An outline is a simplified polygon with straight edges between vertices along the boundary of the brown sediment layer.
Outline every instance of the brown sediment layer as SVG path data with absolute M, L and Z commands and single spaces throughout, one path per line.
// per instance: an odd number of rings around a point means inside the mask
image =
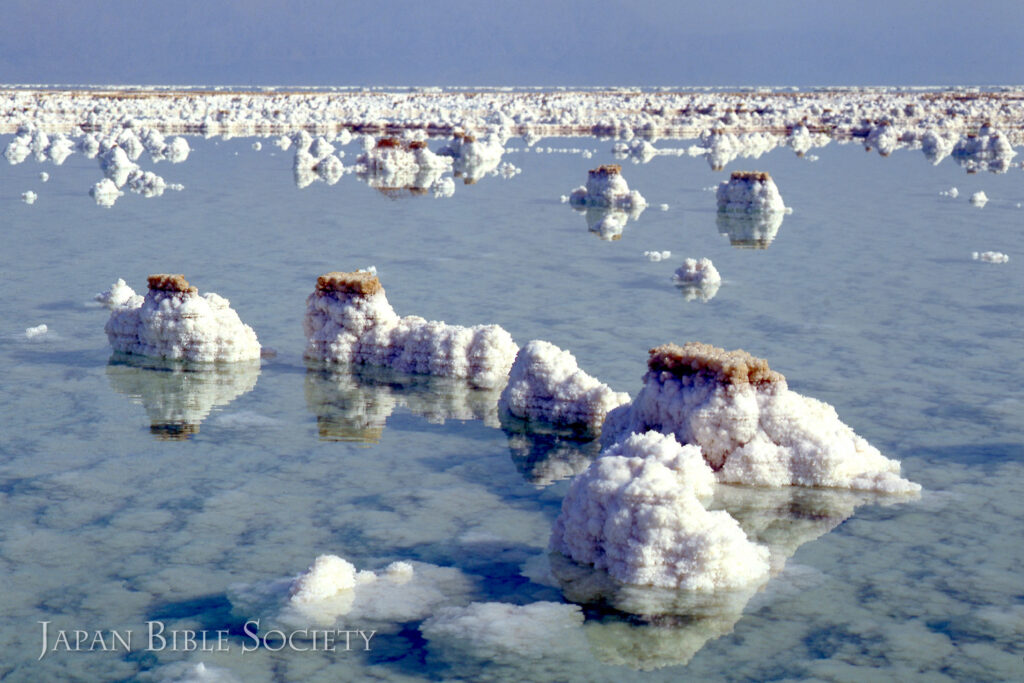
M 151 274 L 147 280 L 149 290 L 197 294 L 197 288 L 190 285 L 182 274 Z
M 605 164 L 593 169 L 588 172 L 590 177 L 605 177 L 613 175 L 619 175 L 621 172 L 621 166 L 617 164 Z
M 683 346 L 667 344 L 651 349 L 648 364 L 650 370 L 656 372 L 668 372 L 677 377 L 700 375 L 711 377 L 724 384 L 765 384 L 784 381 L 784 376 L 770 369 L 766 360 L 754 356 L 742 350 L 729 351 L 700 342 L 689 342 Z
M 370 273 L 365 271 L 347 272 L 341 272 L 335 271 L 319 276 L 316 285 L 316 291 L 320 293 L 337 292 L 345 294 L 355 294 L 361 296 L 369 296 L 384 290 L 378 278 Z
M 773 180 L 768 172 L 750 171 L 735 171 L 731 174 L 730 181 L 755 181 L 764 183 Z

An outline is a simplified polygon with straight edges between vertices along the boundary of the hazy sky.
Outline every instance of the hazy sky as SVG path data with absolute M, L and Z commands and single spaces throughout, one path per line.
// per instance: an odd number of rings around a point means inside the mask
M 824 0 L 516 0 L 436 0 L 432 2 L 320 0 L 2 0 L 0 20 L 0 83 L 64 83 L 376 85 L 711 85 L 1024 84 L 1024 0 L 861 0 L 856 2 Z

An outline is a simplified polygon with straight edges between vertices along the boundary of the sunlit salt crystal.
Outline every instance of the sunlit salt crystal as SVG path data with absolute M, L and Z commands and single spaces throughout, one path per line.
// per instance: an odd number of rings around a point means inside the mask
M 28 340 L 41 338 L 47 335 L 49 331 L 47 324 L 41 324 L 37 326 L 30 327 L 25 330 L 25 336 Z
M 39 173 L 39 177 L 41 182 L 48 182 L 48 181 L 50 177 L 48 173 L 44 171 Z
M 186 161 L 191 151 L 189 144 L 183 137 L 176 137 L 168 144 L 164 154 L 169 161 L 176 164 Z
M 167 187 L 167 185 L 163 178 L 150 171 L 141 172 L 141 169 L 134 169 L 128 176 L 126 184 L 130 190 L 147 198 L 161 196 Z
M 671 258 L 671 251 L 645 251 L 644 255 L 649 261 L 654 262 L 659 262 Z
M 939 193 L 942 196 L 947 196 L 956 199 L 959 195 L 959 191 L 957 187 L 952 187 L 948 190 L 946 190 Z
M 987 196 L 984 191 L 977 191 L 971 195 L 970 199 L 970 203 L 975 206 L 979 207 L 983 207 L 989 200 Z
M 614 391 L 606 385 L 579 369 L 575 357 L 569 352 L 544 341 L 534 339 L 521 348 L 510 370 L 508 382 L 499 400 L 499 408 L 520 419 L 550 424 L 576 427 L 597 433 L 608 411 L 629 401 L 629 394 Z
M 21 194 L 21 200 L 26 204 L 31 205 L 37 200 L 38 196 L 34 191 L 27 191 Z
M 253 151 L 257 151 L 257 152 L 262 150 L 262 143 L 259 141 L 257 141 L 252 143 L 251 147 Z
M 972 259 L 992 263 L 1005 263 L 1009 261 L 1009 256 L 1003 253 L 994 251 L 987 251 L 985 252 L 972 252 Z
M 762 486 L 819 486 L 901 493 L 917 491 L 921 487 L 900 477 L 900 463 L 885 456 L 841 421 L 832 406 L 790 391 L 783 376 L 769 368 L 767 362 L 741 351 L 730 352 L 705 344 L 691 342 L 682 347 L 669 344 L 651 350 L 643 387 L 632 403 L 609 412 L 602 434 L 602 444 L 608 446 L 634 433 L 653 429 L 674 436 L 682 443 L 699 445 L 705 459 L 716 469 L 720 482 Z
M 729 181 L 721 183 L 716 189 L 716 197 L 719 211 L 736 212 L 780 212 L 786 209 L 777 187 L 769 173 L 759 172 L 737 172 L 732 173 Z
M 669 204 L 663 203 L 659 205 L 659 209 L 662 211 L 668 211 L 670 208 Z
M 5 148 L 4 155 L 10 165 L 16 165 L 21 163 L 32 153 L 31 144 L 31 137 L 24 135 L 19 135 L 12 139 Z
M 243 324 L 226 299 L 212 292 L 202 296 L 180 275 L 161 275 L 149 276 L 149 289 L 144 299 L 134 296 L 124 301 L 122 293 L 109 298 L 123 302 L 113 307 L 105 329 L 113 351 L 150 357 L 203 362 L 238 361 L 260 359 L 260 346 L 252 328 Z
M 287 136 L 282 135 L 275 140 L 273 144 L 283 151 L 287 151 L 292 145 L 292 140 Z
M 571 483 L 551 535 L 550 547 L 578 563 L 607 570 L 611 577 L 624 583 L 696 590 L 715 590 L 739 587 L 764 580 L 769 572 L 769 549 L 751 542 L 733 518 L 723 511 L 708 512 L 701 500 L 712 495 L 716 477 L 695 445 L 681 446 L 672 436 L 652 432 L 634 434 L 608 449 Z
M 58 166 L 62 165 L 67 158 L 74 152 L 74 143 L 63 135 L 56 135 L 52 140 L 47 150 L 47 155 L 54 164 Z
M 97 205 L 108 208 L 113 206 L 117 199 L 124 194 L 113 181 L 108 178 L 103 178 L 90 189 L 89 193 L 94 199 Z
M 332 272 L 318 278 L 316 289 L 308 298 L 304 326 L 308 341 L 305 356 L 310 359 L 334 362 L 387 366 L 402 372 L 464 378 L 477 386 L 490 388 L 504 385 L 518 349 L 508 332 L 496 325 L 481 325 L 466 327 L 425 320 L 416 316 L 399 317 L 389 305 L 379 279 L 366 272 Z
M 615 208 L 630 210 L 642 209 L 648 203 L 638 191 L 631 191 L 621 173 L 621 167 L 617 165 L 604 165 L 588 171 L 588 178 L 586 186 L 575 189 L 570 195 L 570 203 L 575 206 L 582 207 Z
M 126 152 L 118 146 L 114 146 L 104 153 L 100 155 L 100 165 L 106 177 L 113 182 L 115 186 L 119 188 L 123 187 L 132 171 L 136 170 L 138 166 L 130 160 Z
M 142 296 L 137 295 L 134 291 L 123 279 L 119 278 L 109 289 L 94 296 L 94 300 L 102 304 L 105 308 L 112 309 L 122 306 L 128 306 L 134 308 L 141 306 L 143 300 Z

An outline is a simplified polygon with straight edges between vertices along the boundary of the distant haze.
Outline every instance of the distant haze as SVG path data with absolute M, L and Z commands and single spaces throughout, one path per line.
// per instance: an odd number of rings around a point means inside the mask
M 1024 3 L 1020 0 L 964 0 L 835 2 L 831 0 L 593 0 L 521 0 L 515 1 L 437 0 L 433 2 L 298 0 L 167 0 L 4 0 L 0 17 L 0 83 L 391 85 L 987 85 L 1024 83 Z

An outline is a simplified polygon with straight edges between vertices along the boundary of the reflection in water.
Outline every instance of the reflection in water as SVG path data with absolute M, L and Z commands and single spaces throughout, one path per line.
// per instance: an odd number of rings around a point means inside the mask
M 213 408 L 226 405 L 255 387 L 260 371 L 260 360 L 255 360 L 221 364 L 163 360 L 134 355 L 115 353 L 111 357 L 107 367 L 107 376 L 114 390 L 142 403 L 151 421 L 151 431 L 158 439 L 171 440 L 186 439 L 199 431 L 200 424 L 209 414 Z
M 542 426 L 534 422 L 529 423 L 503 412 L 501 416 L 501 426 L 507 437 L 511 458 L 517 469 L 526 481 L 538 488 L 543 488 L 555 482 L 572 477 L 585 470 L 600 451 L 600 443 L 591 436 L 568 429 Z
M 727 235 L 732 246 L 739 248 L 766 249 L 775 238 L 784 218 L 784 212 L 760 212 L 754 213 L 732 212 L 718 212 L 716 219 L 716 224 L 720 234 Z
M 403 407 L 433 423 L 443 424 L 447 419 L 482 420 L 487 426 L 499 426 L 497 403 L 502 388 L 481 389 L 459 379 L 426 375 L 401 373 L 384 367 L 364 365 L 342 366 L 308 362 L 305 383 L 306 402 L 311 412 L 316 415 L 320 439 L 330 441 L 352 441 L 374 443 L 379 441 L 389 416 L 399 407 Z
M 986 170 L 995 173 L 1006 173 L 1010 167 L 1012 160 L 1016 153 L 1005 134 L 988 126 L 983 126 L 977 134 L 969 134 L 958 140 L 951 153 L 954 160 L 969 173 L 974 173 Z
M 500 137 L 492 134 L 483 139 L 478 139 L 474 136 L 461 133 L 455 133 L 451 141 L 439 150 L 439 154 L 452 158 L 452 169 L 456 177 L 461 177 L 466 185 L 474 184 L 486 174 L 494 172 L 498 167 L 504 153 L 504 144 Z
M 623 584 L 611 578 L 606 571 L 579 565 L 558 553 L 548 555 L 552 576 L 557 580 L 567 600 L 584 606 L 598 617 L 588 621 L 584 629 L 595 655 L 606 663 L 623 665 L 642 670 L 685 664 L 708 642 L 731 632 L 750 600 L 763 591 L 771 592 L 776 582 L 785 581 L 785 577 L 733 590 L 708 592 Z M 827 533 L 854 514 L 856 507 L 863 504 L 893 504 L 915 499 L 915 495 L 897 496 L 858 491 L 796 487 L 764 488 L 718 485 L 710 509 L 723 509 L 737 520 L 749 539 L 768 548 L 771 577 L 778 577 L 788 560 L 800 546 Z
M 446 184 L 442 176 L 452 168 L 451 159 L 432 153 L 423 140 L 405 141 L 392 137 L 382 137 L 376 141 L 375 145 L 357 158 L 358 168 L 357 177 L 392 198 L 422 195 L 433 192 L 435 196 L 450 196 L 454 191 L 454 184 L 449 178 Z
M 590 207 L 582 208 L 573 206 L 574 210 L 584 214 L 589 231 L 595 234 L 605 241 L 616 241 L 620 239 L 627 222 L 631 219 L 635 221 L 643 213 L 645 206 L 637 207 L 627 212 L 623 209 L 603 207 Z

